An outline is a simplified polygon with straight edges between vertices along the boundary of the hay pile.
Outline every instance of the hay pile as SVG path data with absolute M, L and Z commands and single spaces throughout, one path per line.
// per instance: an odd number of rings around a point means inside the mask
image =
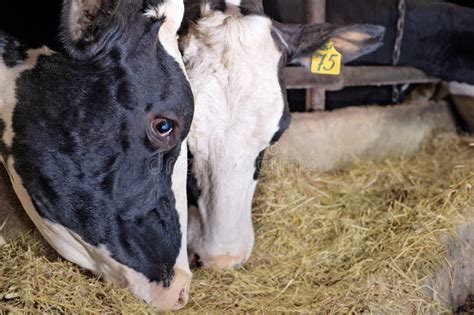
M 445 249 L 440 239 L 473 214 L 474 146 L 452 135 L 441 135 L 428 142 L 420 153 L 410 158 L 401 158 L 379 162 L 360 162 L 346 170 L 322 175 L 293 165 L 267 165 L 255 202 L 254 218 L 257 238 L 254 254 L 244 270 L 225 272 L 195 270 L 192 286 L 192 298 L 185 312 L 255 311 L 264 312 L 325 312 L 337 313 L 360 312 L 436 312 L 445 310 L 444 306 L 431 301 L 426 293 L 425 281 L 441 261 Z M 0 248 L 0 310 L 20 311 L 33 309 L 43 312 L 140 313 L 153 312 L 150 308 L 138 302 L 124 290 L 117 290 L 82 272 L 75 266 L 58 258 L 48 259 L 42 255 L 43 249 L 31 234 Z

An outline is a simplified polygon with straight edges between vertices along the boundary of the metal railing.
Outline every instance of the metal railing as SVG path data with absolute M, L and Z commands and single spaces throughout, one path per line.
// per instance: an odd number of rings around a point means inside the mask
M 307 89 L 306 100 L 306 110 L 309 112 L 325 110 L 326 91 L 335 91 L 340 90 L 346 87 L 363 86 L 373 86 L 396 85 L 422 83 L 434 83 L 441 80 L 429 76 L 419 69 L 408 67 L 378 66 L 364 66 L 360 67 L 344 67 L 340 75 L 336 76 L 315 75 L 303 68 L 285 68 L 285 81 L 289 89 Z M 326 0 L 306 0 L 307 18 L 307 23 L 324 23 L 326 19 Z

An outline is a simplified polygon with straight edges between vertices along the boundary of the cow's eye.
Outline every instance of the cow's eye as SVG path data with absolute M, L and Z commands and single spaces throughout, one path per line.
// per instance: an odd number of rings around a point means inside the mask
M 146 134 L 150 145 L 156 150 L 168 151 L 175 147 L 178 144 L 180 135 L 180 127 L 178 121 L 179 121 L 173 113 L 166 113 L 161 115 L 153 117 L 148 116 L 150 120 L 146 129 Z
M 172 133 L 174 131 L 175 125 L 174 121 L 164 118 L 156 118 L 153 123 L 154 127 L 154 129 L 160 136 L 165 137 Z

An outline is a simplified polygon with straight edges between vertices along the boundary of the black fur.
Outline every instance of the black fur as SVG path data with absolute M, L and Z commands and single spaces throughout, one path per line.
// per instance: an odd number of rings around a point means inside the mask
M 188 166 L 187 187 L 188 205 L 197 207 L 198 205 L 198 201 L 201 195 L 201 191 L 198 185 L 197 179 L 196 178 L 192 171 L 192 166 L 194 162 L 194 158 L 192 153 L 189 149 L 188 152 Z
M 261 173 L 261 168 L 262 168 L 265 156 L 265 150 L 258 155 L 258 156 L 255 162 L 255 170 L 256 168 L 253 178 L 256 182 L 259 178 Z
M 284 133 L 289 127 L 291 123 L 291 116 L 290 107 L 288 101 L 287 91 L 284 80 L 284 76 L 283 71 L 286 64 L 286 57 L 284 53 L 280 60 L 278 68 L 278 74 L 279 82 L 281 89 L 282 96 L 285 103 L 284 107 L 284 111 L 279 123 L 279 128 L 271 140 L 271 144 L 275 143 L 281 138 Z M 281 50 L 283 49 L 281 41 L 273 35 L 274 40 Z
M 263 5 L 261 1 L 251 0 L 241 0 L 240 6 L 241 12 L 244 15 L 264 15 Z
M 180 32 L 180 34 L 185 34 L 191 24 L 191 23 L 195 23 L 202 17 L 201 13 L 201 9 L 203 5 L 208 4 L 212 10 L 223 12 L 227 12 L 228 8 L 228 5 L 225 0 L 185 0 L 185 6 L 186 8 L 185 15 Z M 239 7 L 242 15 L 264 15 L 263 8 L 262 4 L 258 1 L 252 0 L 242 0 Z
M 45 45 L 57 51 L 61 49 L 60 43 L 57 37 L 59 31 L 60 15 L 62 0 L 50 0 L 46 1 L 28 0 L 2 0 L 0 3 L 0 29 L 14 37 L 20 39 L 23 44 L 30 48 L 36 48 Z
M 180 225 L 171 185 L 172 167 L 151 169 L 150 165 L 173 165 L 179 154 L 181 142 L 189 131 L 193 113 L 192 95 L 189 84 L 177 62 L 168 54 L 156 39 L 162 21 L 155 21 L 147 34 L 143 31 L 151 21 L 143 16 L 144 5 L 130 1 L 120 1 L 120 6 L 111 17 L 108 24 L 101 26 L 100 46 L 71 44 L 67 49 L 71 56 L 80 56 L 83 61 L 61 54 L 40 57 L 34 69 L 22 73 L 16 84 L 17 103 L 13 117 L 14 138 L 11 150 L 15 168 L 32 199 L 40 216 L 65 227 L 81 236 L 85 241 L 94 246 L 104 245 L 117 261 L 143 274 L 150 280 L 169 285 L 181 243 Z M 172 114 L 179 125 L 176 147 L 166 152 L 144 141 L 147 129 L 153 117 Z M 109 31 L 114 32 L 113 36 L 106 35 Z
M 0 31 L 0 56 L 7 67 L 12 68 L 24 62 L 27 57 L 27 48 L 22 44 L 18 41 L 9 35 L 5 34 Z
M 197 23 L 198 20 L 202 18 L 202 11 L 201 9 L 203 5 L 208 4 L 212 10 L 215 10 L 223 12 L 227 11 L 227 6 L 225 0 L 185 0 L 185 12 L 184 17 L 179 33 L 181 36 L 187 33 L 191 24 Z
M 9 149 L 6 145 L 3 140 L 3 136 L 6 129 L 6 127 L 5 123 L 1 118 L 0 121 L 0 154 L 3 158 L 6 161 L 9 154 Z

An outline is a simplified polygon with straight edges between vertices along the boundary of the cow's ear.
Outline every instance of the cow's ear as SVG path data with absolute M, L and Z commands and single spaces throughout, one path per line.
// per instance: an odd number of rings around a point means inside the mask
M 311 58 L 317 50 L 324 47 L 330 40 L 338 52 L 342 54 L 344 63 L 349 62 L 361 56 L 372 52 L 382 46 L 385 28 L 381 26 L 364 24 L 362 25 L 340 26 L 329 24 L 295 25 L 282 24 L 277 22 L 273 22 L 274 29 L 287 52 L 289 62 L 296 63 L 306 66 L 310 65 Z
M 119 0 L 64 0 L 61 25 L 62 29 L 61 38 L 67 52 L 77 59 L 86 59 L 94 56 L 104 49 L 114 33 L 114 18 Z

